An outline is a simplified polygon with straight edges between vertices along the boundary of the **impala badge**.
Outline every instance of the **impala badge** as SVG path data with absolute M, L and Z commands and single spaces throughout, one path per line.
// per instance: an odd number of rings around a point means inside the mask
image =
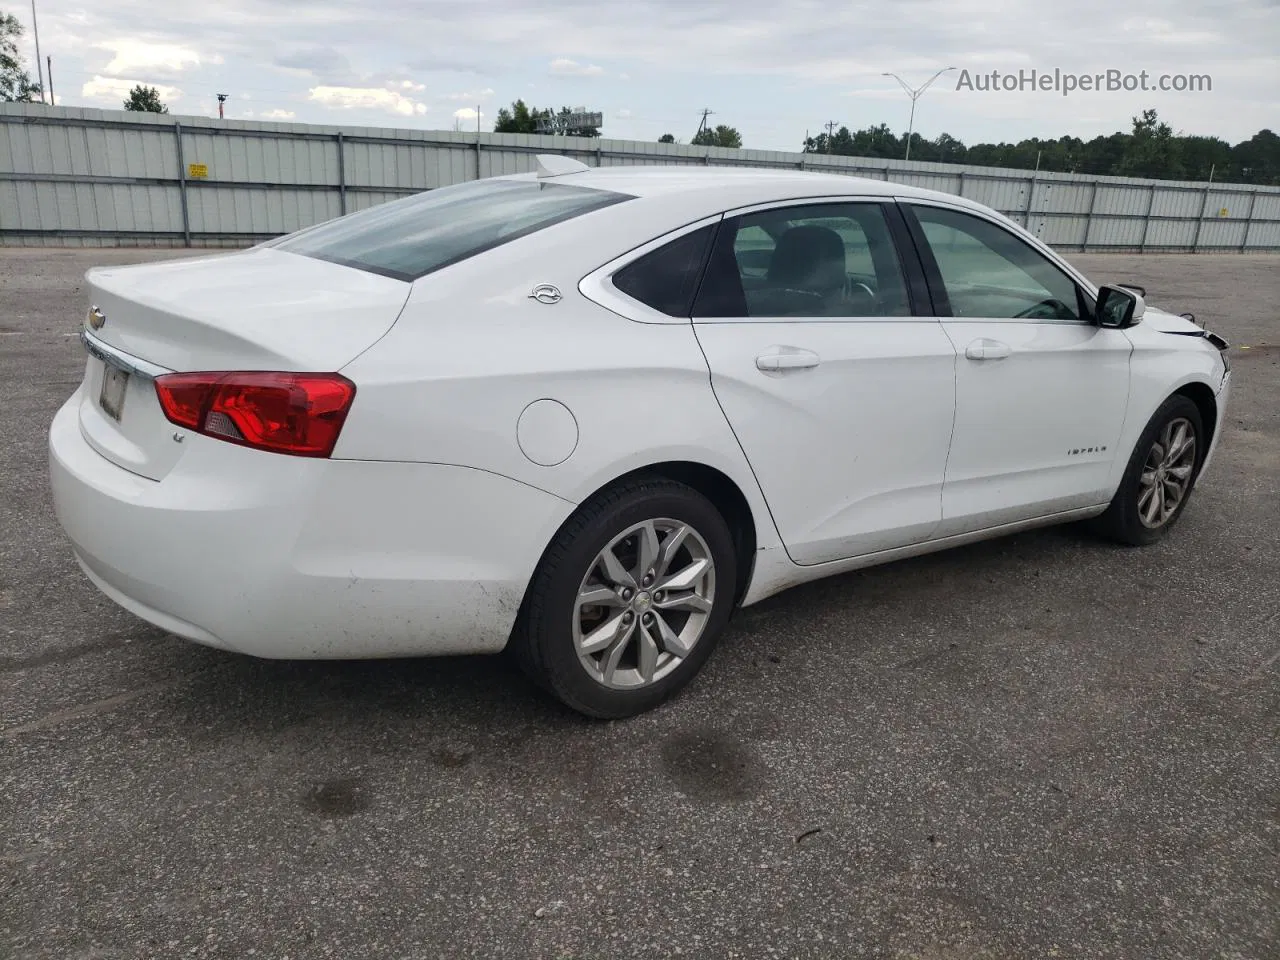
M 540 303 L 547 304 L 554 304 L 558 302 L 562 299 L 561 291 L 555 285 L 548 283 L 540 283 L 534 287 L 529 297 Z
M 87 323 L 90 328 L 96 331 L 100 329 L 105 325 L 107 318 L 97 305 L 94 305 L 89 308 L 87 315 Z

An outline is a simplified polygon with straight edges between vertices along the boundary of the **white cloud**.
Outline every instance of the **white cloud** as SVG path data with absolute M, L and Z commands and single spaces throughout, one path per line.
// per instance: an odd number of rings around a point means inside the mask
M 428 110 L 426 104 L 407 97 L 397 91 L 380 88 L 369 88 L 326 86 L 319 86 L 309 89 L 309 99 L 324 106 L 335 109 L 375 109 L 405 116 L 422 115 Z
M 179 100 L 182 96 L 181 90 L 172 86 L 144 83 L 143 81 L 96 75 L 82 86 L 81 96 L 90 99 L 104 101 L 117 101 L 116 107 L 128 98 L 135 85 L 154 86 L 161 100 L 167 104 L 172 101 Z
M 167 73 L 176 73 L 201 64 L 203 60 L 196 50 L 188 46 L 164 43 L 154 43 L 126 38 L 94 44 L 100 49 L 110 50 L 114 55 L 103 71 L 113 76 L 144 74 L 156 72 Z M 220 63 L 222 58 L 218 57 L 206 62 Z
M 629 74 L 624 72 L 618 75 L 618 79 L 622 81 L 628 81 L 631 79 Z
M 441 98 L 446 100 L 474 103 L 483 101 L 492 97 L 495 92 L 492 88 L 487 88 L 474 92 L 467 92 L 444 94 Z
M 558 58 L 550 62 L 549 72 L 553 75 L 568 76 L 585 76 L 594 77 L 603 76 L 605 72 L 602 67 L 592 64 L 582 64 L 568 58 Z
M 474 123 L 478 118 L 482 121 L 485 116 L 483 111 L 478 112 L 473 108 L 461 108 L 454 112 L 453 117 L 455 120 Z
M 615 112 L 615 119 L 623 120 L 628 119 L 632 116 L 632 111 L 626 108 L 622 108 Z
M 404 80 L 399 85 L 402 90 L 419 93 L 424 91 L 426 88 L 425 84 L 421 84 L 410 80 Z
M 295 112 L 276 108 L 261 114 L 261 119 L 284 120 L 292 119 L 296 116 Z

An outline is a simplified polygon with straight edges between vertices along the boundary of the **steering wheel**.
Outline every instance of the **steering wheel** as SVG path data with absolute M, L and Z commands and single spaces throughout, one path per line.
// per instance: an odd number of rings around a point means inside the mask
M 1055 298 L 1046 298 L 1014 316 L 1015 318 L 1024 319 L 1060 319 L 1070 315 L 1070 308 L 1063 302 Z

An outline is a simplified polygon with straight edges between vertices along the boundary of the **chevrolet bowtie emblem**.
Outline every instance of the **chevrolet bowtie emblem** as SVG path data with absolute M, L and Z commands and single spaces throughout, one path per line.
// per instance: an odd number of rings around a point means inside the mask
M 87 315 L 87 323 L 90 328 L 94 330 L 100 330 L 105 324 L 107 318 L 97 305 L 94 305 L 89 308 Z

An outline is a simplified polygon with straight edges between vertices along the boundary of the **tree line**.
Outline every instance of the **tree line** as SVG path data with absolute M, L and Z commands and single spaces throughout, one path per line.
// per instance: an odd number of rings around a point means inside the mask
M 1071 136 L 1050 139 L 1030 138 L 1015 142 L 966 144 L 946 132 L 931 141 L 913 133 L 909 147 L 912 160 L 1061 172 L 1177 180 L 1209 180 L 1265 185 L 1280 185 L 1280 137 L 1268 128 L 1234 145 L 1218 137 L 1177 135 L 1153 108 L 1132 119 L 1132 130 L 1086 140 Z M 884 123 L 852 132 L 845 126 L 834 132 L 804 139 L 804 152 L 901 160 L 906 152 L 906 136 L 897 136 Z

